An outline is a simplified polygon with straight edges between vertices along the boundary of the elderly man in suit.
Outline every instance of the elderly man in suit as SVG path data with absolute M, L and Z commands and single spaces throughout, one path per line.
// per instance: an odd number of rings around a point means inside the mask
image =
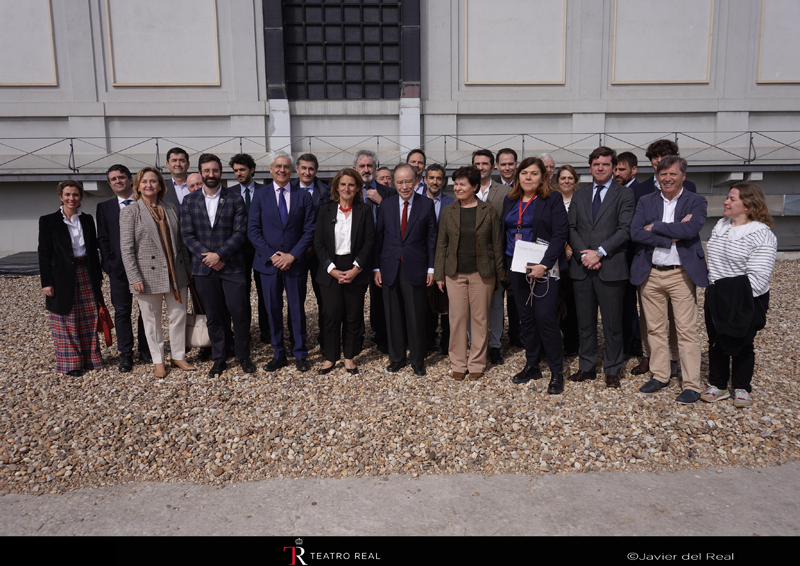
M 260 273 L 269 320 L 273 350 L 273 358 L 265 367 L 266 371 L 274 371 L 288 365 L 283 336 L 283 295 L 285 290 L 289 310 L 294 324 L 291 330 L 294 344 L 292 349 L 298 371 L 304 372 L 309 370 L 307 357 L 305 304 L 308 268 L 307 252 L 314 239 L 315 218 L 312 196 L 306 191 L 291 187 L 290 180 L 292 161 L 290 156 L 282 152 L 278 152 L 270 168 L 273 179 L 272 183 L 256 193 L 250 208 L 248 227 L 248 236 L 256 250 L 254 269 Z
M 434 201 L 415 192 L 415 171 L 409 164 L 400 164 L 395 168 L 393 177 L 399 196 L 387 197 L 381 206 L 375 231 L 375 247 L 373 266 L 375 284 L 385 290 L 384 300 L 389 338 L 389 349 L 390 365 L 386 368 L 390 372 L 397 372 L 407 364 L 406 347 L 410 350 L 411 365 L 415 375 L 423 377 L 426 373 L 424 364 L 425 352 L 425 320 L 427 304 L 427 288 L 433 284 L 434 260 L 437 241 L 437 228 Z
M 695 288 L 708 286 L 708 272 L 699 234 L 706 220 L 707 204 L 705 197 L 684 190 L 683 184 L 687 167 L 686 160 L 676 156 L 664 156 L 657 168 L 660 192 L 646 195 L 639 201 L 631 228 L 632 239 L 638 244 L 631 270 L 630 282 L 639 287 L 647 324 L 648 338 L 651 350 L 650 366 L 655 377 L 639 388 L 642 393 L 653 393 L 668 386 L 670 378 L 669 347 L 665 333 L 667 305 L 671 303 L 678 337 L 678 345 L 683 377 L 683 390 L 675 401 L 681 404 L 692 404 L 700 399 L 704 387 L 700 378 L 701 342 L 697 321 L 698 313 Z
M 590 154 L 589 162 L 593 183 L 575 192 L 568 214 L 570 228 L 569 243 L 573 251 L 570 266 L 570 274 L 574 283 L 580 340 L 579 355 L 579 371 L 567 378 L 575 383 L 596 378 L 596 366 L 598 358 L 597 319 L 598 305 L 602 314 L 605 342 L 604 369 L 607 388 L 620 388 L 619 374 L 623 363 L 622 328 L 622 303 L 629 272 L 626 253 L 633 213 L 633 197 L 631 190 L 613 181 L 612 173 L 617 161 L 616 151 L 601 145 Z
M 191 272 L 207 317 L 207 326 L 212 345 L 212 355 L 214 362 L 208 376 L 213 378 L 221 375 L 227 366 L 225 328 L 232 320 L 234 328 L 234 339 L 237 356 L 245 373 L 254 373 L 256 368 L 250 357 L 250 319 L 249 296 L 246 292 L 245 265 L 242 248 L 246 240 L 247 217 L 244 202 L 240 195 L 221 186 L 222 165 L 218 157 L 212 154 L 202 154 L 197 163 L 203 179 L 203 189 L 187 195 L 181 210 L 181 230 L 185 244 L 191 255 Z
M 134 341 L 131 322 L 133 300 L 121 255 L 119 221 L 120 211 L 134 202 L 132 191 L 132 175 L 127 167 L 121 164 L 111 165 L 107 172 L 107 180 L 115 194 L 115 198 L 97 204 L 97 234 L 102 260 L 102 269 L 109 277 L 111 300 L 114 310 L 117 346 L 120 355 L 119 372 L 130 372 L 133 367 L 133 353 Z M 146 363 L 152 363 L 142 318 L 140 313 L 137 321 L 139 354 Z
M 495 166 L 495 158 L 493 153 L 486 149 L 480 149 L 472 153 L 472 164 L 481 172 L 481 181 L 476 195 L 478 199 L 492 205 L 500 217 L 502 213 L 503 201 L 510 191 L 510 187 L 494 181 L 491 176 Z M 505 363 L 501 354 L 501 341 L 504 325 L 504 316 L 503 301 L 504 289 L 502 285 L 498 285 L 492 296 L 489 317 L 489 361 L 496 366 Z
M 375 178 L 377 163 L 377 156 L 373 151 L 361 149 L 357 152 L 354 161 L 354 168 L 361 176 L 364 184 L 362 190 L 363 201 L 369 208 L 373 216 L 373 221 L 377 224 L 377 215 L 383 199 L 396 194 L 396 190 L 377 182 Z M 378 350 L 388 355 L 388 338 L 382 289 L 376 285 L 373 279 L 370 283 L 370 323 L 374 342 Z M 357 350 L 361 350 L 363 344 L 365 332 L 365 327 L 359 335 Z
M 440 354 L 448 356 L 450 333 L 449 318 L 447 314 L 440 315 L 433 311 L 429 303 L 426 314 L 426 341 L 428 351 L 434 351 L 438 348 Z M 427 189 L 426 194 L 429 199 L 433 200 L 435 211 L 437 230 L 442 211 L 445 207 L 454 202 L 454 198 L 444 193 L 444 188 L 447 184 L 445 168 L 438 164 L 433 164 L 426 169 L 425 182 Z M 437 347 L 437 330 L 441 321 L 442 330 L 441 339 Z M 441 293 L 436 286 L 432 286 L 429 293 Z

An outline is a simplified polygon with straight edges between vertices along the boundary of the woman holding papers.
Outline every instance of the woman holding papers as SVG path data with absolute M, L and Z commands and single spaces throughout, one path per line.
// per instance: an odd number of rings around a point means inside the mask
M 560 270 L 567 270 L 565 247 L 568 234 L 567 215 L 560 192 L 552 193 L 546 167 L 539 158 L 529 157 L 522 161 L 515 175 L 512 191 L 505 197 L 501 219 L 505 235 L 503 246 L 510 279 L 520 319 L 521 334 L 526 351 L 526 364 L 523 370 L 514 376 L 513 382 L 519 384 L 543 377 L 539 367 L 539 361 L 543 350 L 552 374 L 547 393 L 558 394 L 563 392 L 563 354 L 557 307 Z M 517 272 L 509 269 L 516 263 Z M 524 243 L 538 244 L 533 247 Z
M 460 167 L 452 176 L 456 201 L 441 210 L 434 273 L 434 278 L 440 290 L 446 286 L 449 299 L 450 340 L 449 351 L 454 380 L 463 380 L 468 373 L 470 380 L 479 380 L 485 371 L 488 343 L 488 322 L 491 299 L 497 282 L 504 278 L 501 222 L 493 206 L 482 201 L 476 197 L 476 191 L 479 187 L 481 175 L 476 166 Z M 471 323 L 471 345 L 467 353 L 467 328 Z

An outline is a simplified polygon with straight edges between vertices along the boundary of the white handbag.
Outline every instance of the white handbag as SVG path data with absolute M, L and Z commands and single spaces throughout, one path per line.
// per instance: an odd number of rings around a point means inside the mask
M 202 307 L 198 299 L 197 293 L 193 285 L 191 285 L 191 291 L 194 298 L 193 303 L 201 312 L 201 314 L 186 314 L 186 346 L 192 348 L 211 347 L 211 342 L 207 327 L 207 320 L 206 316 L 202 311 Z

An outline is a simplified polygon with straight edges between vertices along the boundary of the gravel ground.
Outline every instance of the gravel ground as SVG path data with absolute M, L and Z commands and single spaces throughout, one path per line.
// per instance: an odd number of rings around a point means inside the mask
M 446 356 L 428 357 L 428 376 L 417 379 L 408 367 L 397 374 L 385 373 L 386 357 L 369 347 L 356 360 L 361 374 L 352 377 L 340 368 L 323 377 L 315 373 L 323 358 L 312 337 L 309 360 L 313 370 L 303 375 L 291 366 L 275 373 L 243 374 L 235 361 L 221 379 L 207 379 L 210 362 L 200 363 L 197 372 L 172 371 L 164 381 L 152 378 L 152 367 L 136 363 L 133 373 L 118 373 L 116 346 L 103 350 L 107 367 L 76 378 L 56 374 L 48 318 L 37 277 L 0 277 L 0 493 L 59 493 L 80 488 L 143 481 L 217 483 L 251 481 L 272 477 L 331 477 L 470 473 L 531 475 L 622 470 L 666 471 L 737 466 L 762 467 L 797 460 L 800 453 L 800 410 L 797 363 L 800 340 L 800 260 L 776 264 L 767 328 L 758 335 L 753 407 L 738 411 L 730 401 L 684 407 L 673 402 L 680 390 L 676 382 L 664 391 L 647 397 L 636 390 L 649 376 L 624 377 L 621 390 L 606 390 L 603 380 L 567 385 L 563 396 L 545 395 L 546 379 L 523 386 L 512 385 L 510 378 L 524 366 L 524 351 L 505 350 L 506 364 L 491 368 L 480 382 L 453 382 Z M 260 369 L 271 358 L 271 348 L 254 342 L 253 357 Z M 317 336 L 314 295 L 308 294 L 309 336 Z M 577 370 L 577 357 L 567 360 L 565 375 Z M 703 374 L 707 373 L 707 354 L 703 355 Z M 626 370 L 639 361 L 627 360 Z

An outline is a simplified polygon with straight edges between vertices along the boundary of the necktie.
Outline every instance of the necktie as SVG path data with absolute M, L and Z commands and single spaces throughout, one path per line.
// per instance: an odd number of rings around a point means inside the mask
M 285 189 L 280 187 L 279 207 L 279 211 L 282 223 L 285 228 L 287 222 L 288 216 L 288 211 L 287 204 L 285 198 Z
M 409 202 L 405 200 L 401 222 L 401 240 L 404 239 L 405 234 L 407 226 L 408 214 L 408 206 Z M 401 262 L 404 262 L 402 251 L 401 253 Z
M 123 201 L 123 205 L 126 206 L 130 205 L 132 202 L 132 200 L 131 199 L 127 199 Z
M 596 190 L 595 195 L 593 199 L 592 205 L 593 221 L 597 219 L 596 218 L 602 202 L 601 199 L 601 193 L 602 187 L 594 185 Z
M 250 195 L 250 191 L 248 187 L 244 187 L 245 198 L 245 202 L 246 210 L 249 214 L 249 210 L 251 202 Z

